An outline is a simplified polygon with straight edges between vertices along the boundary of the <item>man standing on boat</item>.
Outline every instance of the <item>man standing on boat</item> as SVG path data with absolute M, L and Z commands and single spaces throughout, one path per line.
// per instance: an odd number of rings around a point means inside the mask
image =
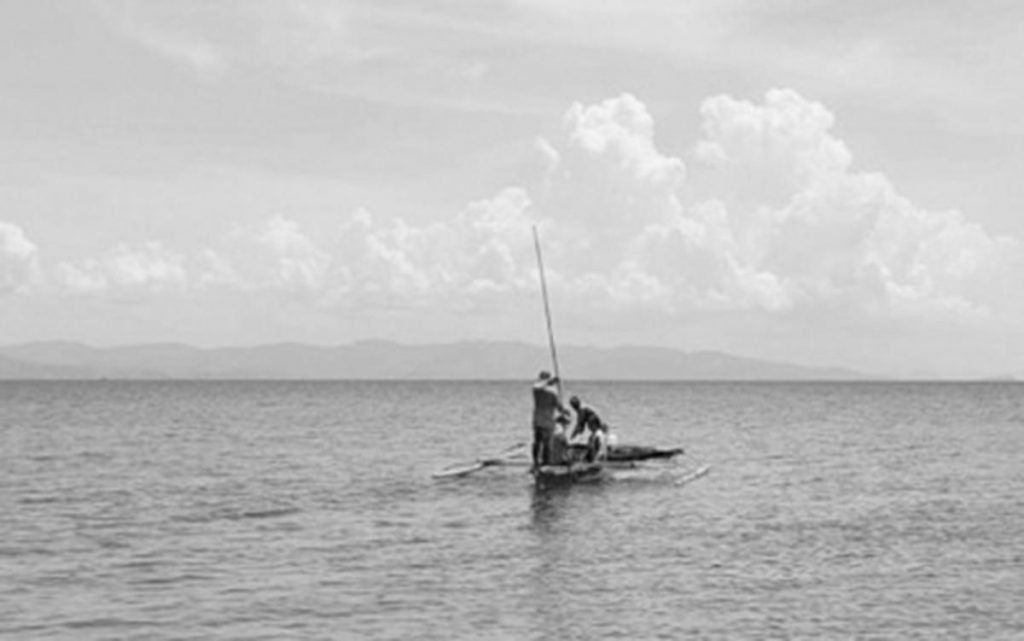
M 560 423 L 569 412 L 562 403 L 559 392 L 559 380 L 546 371 L 541 371 L 532 389 L 534 405 L 533 422 L 534 438 L 532 448 L 533 467 L 562 461 L 555 460 L 556 448 L 555 439 Z

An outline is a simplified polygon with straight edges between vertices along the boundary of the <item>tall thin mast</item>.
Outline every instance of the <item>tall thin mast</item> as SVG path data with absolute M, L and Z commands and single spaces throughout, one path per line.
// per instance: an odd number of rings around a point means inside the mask
M 549 343 L 555 378 L 557 378 L 557 385 L 559 397 L 562 395 L 562 387 L 557 354 L 556 344 L 554 336 L 546 281 L 537 226 L 533 225 L 533 232 L 543 299 Z

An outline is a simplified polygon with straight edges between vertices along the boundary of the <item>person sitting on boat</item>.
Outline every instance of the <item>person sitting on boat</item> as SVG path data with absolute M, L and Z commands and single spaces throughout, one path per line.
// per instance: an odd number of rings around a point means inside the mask
M 569 440 L 575 439 L 581 433 L 588 432 L 586 461 L 591 462 L 603 458 L 606 454 L 609 432 L 609 427 L 592 407 L 583 404 L 577 395 L 570 398 L 570 404 L 576 415 L 576 424 Z
M 561 456 L 555 455 L 564 448 L 558 448 L 555 440 L 560 429 L 560 423 L 569 412 L 562 403 L 559 393 L 559 380 L 546 371 L 541 371 L 532 389 L 534 405 L 533 420 L 534 439 L 531 452 L 534 467 L 561 462 Z

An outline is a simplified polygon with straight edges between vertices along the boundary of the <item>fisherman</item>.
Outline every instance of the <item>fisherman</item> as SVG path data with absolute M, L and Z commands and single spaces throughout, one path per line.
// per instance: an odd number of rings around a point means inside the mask
M 531 452 L 534 467 L 563 461 L 560 454 L 565 447 L 559 447 L 558 434 L 561 433 L 561 441 L 565 441 L 564 432 L 560 432 L 561 426 L 566 422 L 569 412 L 562 403 L 559 392 L 559 379 L 546 371 L 541 371 L 532 389 L 534 403 L 533 424 L 534 438 Z
M 575 427 L 569 440 L 575 439 L 581 433 L 588 432 L 586 461 L 590 462 L 606 457 L 609 434 L 609 427 L 592 407 L 582 404 L 578 396 L 572 396 L 569 403 L 576 415 L 576 422 Z

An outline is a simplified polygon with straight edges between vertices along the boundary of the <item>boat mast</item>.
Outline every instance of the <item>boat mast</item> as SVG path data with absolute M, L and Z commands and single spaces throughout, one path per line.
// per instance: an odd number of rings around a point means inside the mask
M 549 344 L 553 366 L 555 376 L 557 380 L 557 386 L 559 398 L 562 396 L 562 385 L 559 368 L 556 345 L 553 330 L 548 294 L 541 250 L 537 226 L 533 225 L 533 234 L 544 306 Z

